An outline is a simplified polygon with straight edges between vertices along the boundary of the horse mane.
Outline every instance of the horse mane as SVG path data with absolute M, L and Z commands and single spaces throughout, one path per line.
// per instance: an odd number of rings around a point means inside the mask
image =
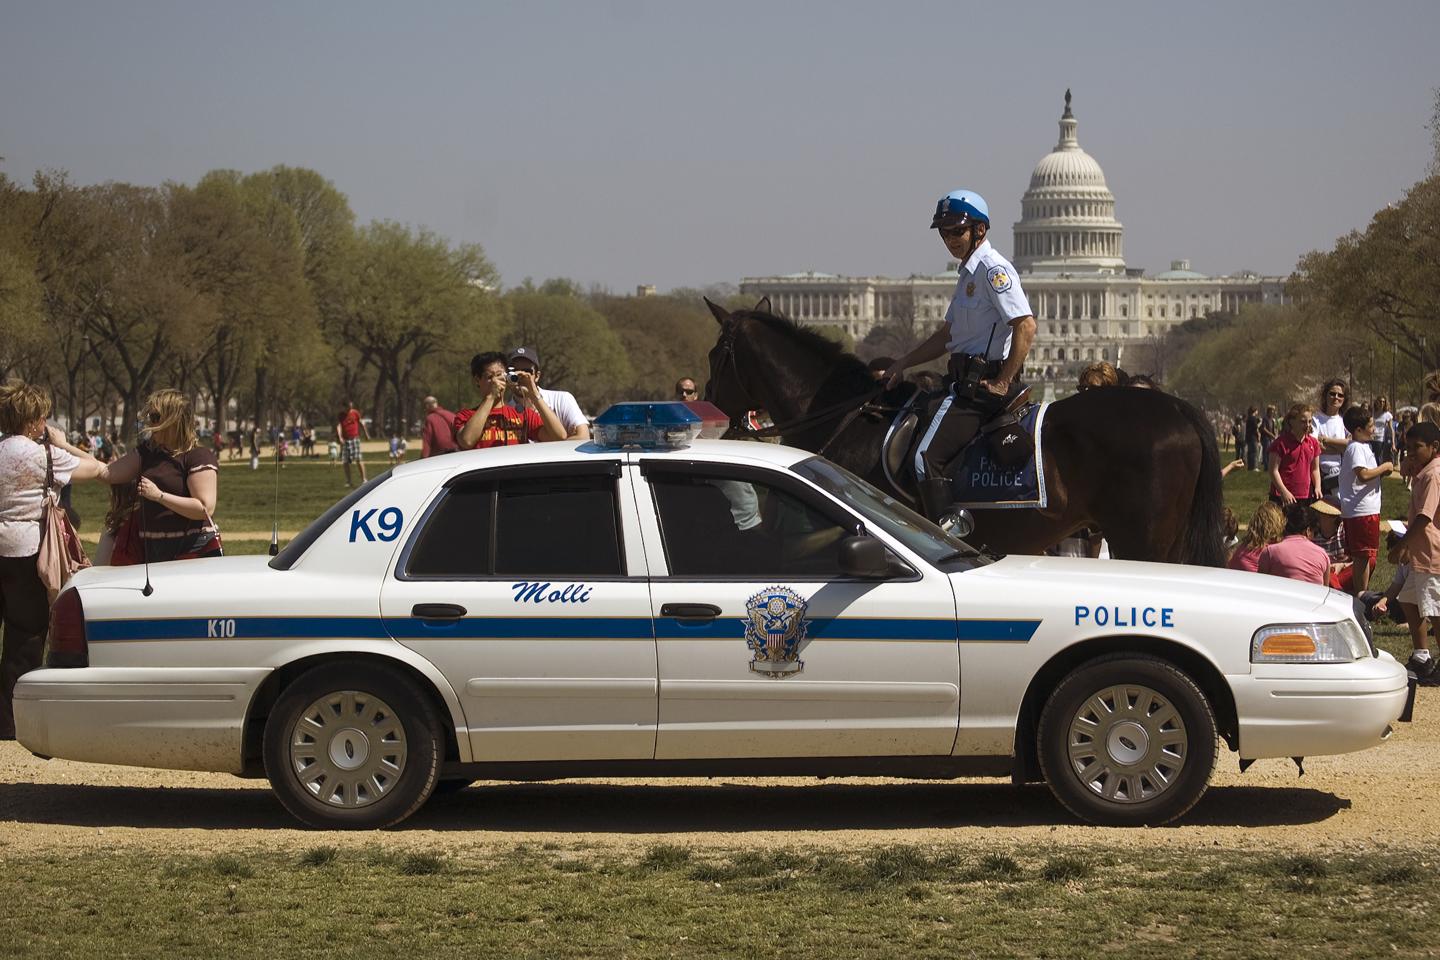
M 826 394 L 842 396 L 869 391 L 875 387 L 875 382 L 866 364 L 835 341 L 812 329 L 783 316 L 757 311 L 739 311 L 734 315 L 756 321 L 771 331 L 789 339 L 799 348 L 818 357 L 831 368 L 823 387 Z

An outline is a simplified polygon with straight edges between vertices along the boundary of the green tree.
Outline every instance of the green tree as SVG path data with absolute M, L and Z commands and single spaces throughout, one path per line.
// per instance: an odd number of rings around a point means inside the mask
M 1323 303 L 1341 324 L 1362 325 L 1385 343 L 1395 343 L 1402 354 L 1429 370 L 1440 364 L 1440 173 L 1413 186 L 1402 200 L 1377 212 L 1367 228 L 1342 237 L 1331 252 L 1312 252 L 1301 259 L 1293 287 L 1300 296 Z
M 32 195 L 0 173 L 0 381 L 14 374 L 33 378 L 44 365 L 44 325 L 42 321 L 42 291 L 36 273 L 36 253 L 31 239 L 36 205 Z
M 607 323 L 605 317 L 585 300 L 566 294 L 522 291 L 508 293 L 504 299 L 505 311 L 500 342 L 507 346 L 530 345 L 538 351 L 543 363 L 544 385 L 573 392 L 587 409 L 595 410 L 622 396 L 632 380 L 632 367 L 620 339 Z
M 233 171 L 212 171 L 192 187 L 170 184 L 171 238 L 182 258 L 190 285 L 211 300 L 214 310 L 210 324 L 189 326 L 175 342 L 178 381 L 184 389 L 188 376 L 198 375 L 212 400 L 215 422 L 223 426 L 229 402 L 238 383 L 262 373 L 254 401 L 264 402 L 264 378 L 275 359 L 288 353 L 290 344 L 315 329 L 313 302 L 303 274 L 303 254 L 295 221 L 289 210 L 265 195 L 247 194 L 241 175 Z M 255 413 L 256 425 L 262 420 L 258 406 Z
M 715 343 L 718 329 L 711 314 L 700 299 L 682 299 L 670 296 L 623 297 L 599 296 L 592 298 L 591 303 L 605 319 L 630 361 L 631 378 L 627 381 L 617 381 L 615 395 L 633 399 L 656 399 L 669 397 L 677 380 L 687 375 L 703 385 L 708 375 L 708 353 Z
M 495 307 L 492 292 L 499 278 L 478 244 L 453 246 L 433 233 L 390 222 L 378 222 L 360 229 L 340 287 L 344 291 L 337 317 L 339 328 L 326 331 L 329 336 L 339 335 L 365 362 L 373 365 L 378 372 L 372 400 L 372 414 L 380 424 L 390 408 L 403 424 L 418 418 L 419 395 L 411 388 L 418 370 L 427 359 L 460 344 L 481 343 L 493 329 Z M 388 391 L 394 407 L 383 403 Z

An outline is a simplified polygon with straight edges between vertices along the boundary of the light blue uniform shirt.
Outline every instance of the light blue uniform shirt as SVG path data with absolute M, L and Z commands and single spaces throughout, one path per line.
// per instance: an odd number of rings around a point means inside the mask
M 959 277 L 955 293 L 945 315 L 950 334 L 948 345 L 949 353 L 985 354 L 987 360 L 1003 360 L 1009 353 L 1013 330 L 1008 321 L 1033 314 L 1013 264 L 995 251 L 988 239 L 980 244 L 958 271 Z

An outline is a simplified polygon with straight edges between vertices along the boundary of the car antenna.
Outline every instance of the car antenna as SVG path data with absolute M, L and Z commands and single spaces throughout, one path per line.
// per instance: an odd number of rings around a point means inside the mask
M 277 434 L 275 448 L 274 505 L 272 519 L 272 535 L 268 551 L 269 556 L 277 556 L 279 551 L 278 540 L 278 500 L 280 465 L 280 441 Z
M 150 581 L 148 562 L 148 541 L 145 535 L 145 531 L 143 499 L 138 497 L 138 488 L 137 495 L 136 512 L 139 525 L 140 539 L 145 575 L 145 583 L 142 589 L 142 596 L 147 597 L 153 594 L 154 589 Z

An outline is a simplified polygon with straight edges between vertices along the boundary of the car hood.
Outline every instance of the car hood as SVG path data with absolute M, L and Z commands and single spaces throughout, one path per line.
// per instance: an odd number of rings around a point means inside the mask
M 1062 592 L 1085 597 L 1111 596 L 1132 603 L 1144 599 L 1176 606 L 1203 606 L 1213 610 L 1255 608 L 1271 618 L 1310 617 L 1321 607 L 1333 608 L 1341 617 L 1350 615 L 1350 597 L 1337 594 L 1344 602 L 1339 604 L 1328 587 L 1258 573 L 1177 564 L 1099 559 L 1010 555 L 986 566 L 953 576 L 1023 582 L 1035 590 L 1052 594 Z

